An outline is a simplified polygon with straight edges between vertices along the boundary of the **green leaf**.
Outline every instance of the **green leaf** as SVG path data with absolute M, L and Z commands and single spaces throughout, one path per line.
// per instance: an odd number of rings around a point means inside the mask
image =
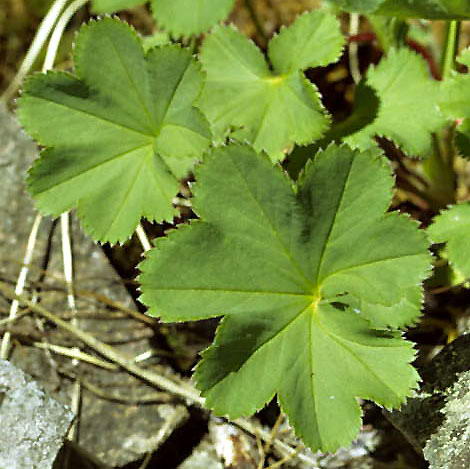
M 373 137 L 378 136 L 385 137 L 393 141 L 411 156 L 427 156 L 432 148 L 432 133 L 438 130 L 445 125 L 445 119 L 436 105 L 440 90 L 439 83 L 431 78 L 426 63 L 424 59 L 408 49 L 404 48 L 398 50 L 392 49 L 386 57 L 375 67 L 370 68 L 367 75 L 367 84 L 375 90 L 381 101 L 379 112 L 377 118 L 374 122 L 357 133 L 344 140 L 355 148 L 365 149 L 374 145 Z
M 466 19 L 470 18 L 470 5 L 468 0 L 329 0 L 330 3 L 335 5 L 344 10 L 353 12 L 370 13 L 401 18 L 444 19 Z
M 456 129 L 454 141 L 457 149 L 461 156 L 466 158 L 470 158 L 470 109 L 469 105 L 470 99 L 470 73 L 459 73 L 455 71 L 443 82 L 439 104 L 442 111 L 449 119 L 460 121 Z M 470 67 L 470 47 L 461 52 L 457 59 L 461 64 Z
M 457 58 L 458 62 L 462 63 L 461 64 L 466 66 L 470 68 L 470 47 L 467 47 L 467 48 L 460 52 L 459 56 Z
M 343 10 L 351 12 L 372 13 L 378 9 L 379 5 L 385 0 L 326 0 L 330 3 L 334 5 Z
M 92 11 L 99 14 L 108 13 L 112 13 L 146 3 L 146 0 L 92 0 Z
M 439 20 L 446 20 L 457 19 L 464 20 L 470 18 L 470 5 L 468 0 L 384 0 L 375 13 L 380 15 L 395 16 L 401 18 L 419 18 Z
M 148 36 L 142 36 L 142 43 L 145 53 L 146 53 L 151 49 L 155 47 L 160 46 L 171 44 L 171 40 L 167 32 L 158 31 L 153 34 Z
M 278 35 L 269 42 L 268 49 L 268 55 L 272 65 L 277 74 L 288 74 L 314 67 L 325 66 L 339 59 L 344 43 L 344 39 L 340 31 L 338 21 L 333 15 L 317 10 L 299 16 L 293 24 L 288 27 L 283 27 Z
M 341 52 L 343 41 L 338 22 L 334 16 L 322 11 L 314 11 L 299 17 L 289 28 L 284 29 L 269 43 L 268 52 L 273 71 L 268 65 L 260 50 L 248 39 L 232 27 L 218 27 L 205 40 L 201 54 L 201 61 L 207 74 L 207 80 L 199 104 L 211 123 L 215 134 L 221 141 L 231 130 L 238 129 L 236 136 L 239 140 L 247 140 L 258 151 L 265 150 L 273 160 L 282 159 L 284 150 L 295 144 L 307 144 L 321 137 L 328 127 L 329 119 L 324 112 L 315 86 L 306 79 L 302 72 L 305 68 L 329 64 L 336 60 Z
M 185 36 L 196 35 L 205 32 L 221 21 L 227 18 L 233 8 L 235 0 L 152 0 L 152 7 L 153 13 L 158 25 L 175 36 Z
M 470 245 L 469 241 L 470 227 L 470 203 L 462 203 L 454 206 L 442 212 L 435 218 L 433 223 L 428 227 L 428 233 L 433 243 L 447 243 L 446 249 L 449 263 L 459 272 L 461 272 L 467 279 L 470 278 Z
M 356 397 L 371 399 L 387 407 L 399 406 L 415 385 L 418 376 L 409 363 L 414 357 L 412 346 L 395 333 L 375 330 L 370 326 L 397 327 L 414 321 L 419 314 L 421 297 L 420 284 L 427 273 L 430 262 L 425 234 L 409 219 L 396 213 L 384 214 L 390 204 L 393 181 L 388 164 L 376 150 L 361 153 L 345 147 L 332 146 L 317 155 L 295 188 L 281 169 L 246 146 L 232 145 L 215 150 L 197 172 L 194 208 L 202 219 L 174 231 L 158 243 L 141 265 L 142 301 L 149 306 L 149 313 L 166 321 L 185 321 L 225 315 L 214 343 L 204 354 L 196 373 L 196 379 L 209 407 L 231 418 L 252 414 L 277 394 L 282 407 L 296 431 L 312 449 L 331 451 L 350 442 L 360 427 L 360 411 Z M 362 302 L 363 310 L 357 312 L 357 302 Z M 410 291 L 419 293 L 414 300 Z M 375 315 L 375 306 L 382 309 Z
M 82 27 L 75 48 L 76 76 L 55 72 L 35 75 L 26 83 L 19 110 L 21 120 L 27 131 L 43 145 L 48 147 L 30 171 L 28 186 L 41 212 L 55 216 L 76 206 L 86 231 L 96 240 L 113 242 L 124 241 L 131 235 L 142 216 L 150 220 L 173 219 L 172 199 L 178 193 L 179 179 L 185 175 L 210 144 L 210 131 L 204 117 L 192 104 L 199 94 L 202 84 L 202 73 L 189 52 L 176 46 L 168 46 L 152 49 L 145 57 L 139 37 L 125 23 L 109 18 Z
M 470 74 L 453 72 L 453 74 L 449 78 L 445 80 L 442 86 L 442 91 L 439 102 L 442 110 L 446 116 L 452 119 L 465 118 L 470 118 L 470 108 L 469 104 L 470 100 Z M 457 60 L 464 65 L 470 68 L 470 47 L 461 53 Z

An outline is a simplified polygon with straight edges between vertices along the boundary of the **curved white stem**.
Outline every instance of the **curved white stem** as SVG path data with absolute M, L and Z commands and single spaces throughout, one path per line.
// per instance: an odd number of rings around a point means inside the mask
M 61 215 L 61 227 L 62 249 L 64 276 L 67 288 L 67 303 L 73 314 L 76 310 L 76 307 L 73 286 L 73 256 L 71 244 L 70 227 L 70 217 L 68 212 Z M 43 71 L 46 71 L 53 67 L 57 54 L 58 49 L 65 29 L 67 25 L 75 13 L 89 1 L 87 0 L 75 0 L 64 11 L 57 22 L 49 42 L 43 67 Z
M 73 315 L 76 311 L 76 308 L 73 284 L 73 256 L 71 244 L 70 227 L 70 220 L 69 213 L 62 214 L 60 219 L 61 225 L 61 231 L 62 251 L 64 275 L 67 291 L 67 300 L 68 306 Z
M 152 248 L 151 244 L 143 227 L 140 223 L 136 229 L 136 233 L 143 248 L 145 253 L 146 252 L 148 251 Z
M 59 45 L 63 35 L 65 29 L 67 25 L 76 12 L 88 2 L 88 0 L 76 0 L 68 6 L 60 17 L 52 34 L 48 47 L 43 67 L 43 71 L 51 69 L 53 67 Z
M 16 75 L 2 96 L 0 101 L 8 102 L 18 89 L 25 77 L 31 69 L 55 24 L 63 9 L 69 0 L 56 0 L 51 7 L 42 21 L 27 53 Z
M 359 64 L 358 51 L 358 43 L 354 41 L 349 43 L 348 53 L 349 59 L 349 66 L 351 75 L 355 83 L 357 84 L 361 81 L 361 76 Z M 359 31 L 360 21 L 360 15 L 356 13 L 351 13 L 350 16 L 349 32 L 351 36 L 357 35 Z
M 16 283 L 15 290 L 15 295 L 20 295 L 23 293 L 30 265 L 33 255 L 39 229 L 40 224 L 42 220 L 42 216 L 38 214 L 35 219 L 29 236 L 21 270 Z M 7 331 L 3 336 L 0 348 L 0 358 L 4 360 L 8 358 L 10 350 L 11 333 Z M 15 299 L 11 304 L 9 314 L 9 318 L 11 320 L 17 316 L 19 306 L 19 302 Z

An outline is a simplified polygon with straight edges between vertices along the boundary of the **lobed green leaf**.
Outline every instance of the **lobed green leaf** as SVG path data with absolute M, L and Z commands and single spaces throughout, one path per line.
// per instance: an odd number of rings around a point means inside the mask
M 470 107 L 468 104 L 470 101 L 470 74 L 453 72 L 451 76 L 444 81 L 440 98 L 439 103 L 442 110 L 446 116 L 452 119 L 465 118 L 470 118 Z M 461 53 L 457 60 L 464 65 L 470 68 L 470 47 Z
M 202 73 L 189 52 L 176 46 L 165 46 L 153 49 L 145 56 L 140 40 L 131 28 L 118 20 L 108 18 L 82 27 L 78 36 L 75 51 L 75 64 L 76 76 L 59 72 L 35 75 L 26 82 L 18 113 L 26 130 L 47 148 L 29 172 L 28 187 L 41 211 L 55 216 L 76 207 L 87 232 L 96 240 L 112 242 L 124 241 L 132 234 L 142 216 L 150 220 L 163 220 L 172 219 L 174 212 L 172 201 L 178 190 L 180 178 L 186 175 L 209 145 L 211 136 L 208 124 L 200 111 L 192 106 L 202 87 Z
M 207 74 L 207 79 L 199 105 L 211 122 L 215 134 L 221 141 L 230 132 L 236 130 L 232 135 L 239 140 L 250 142 L 257 151 L 265 150 L 273 160 L 283 159 L 283 152 L 294 144 L 307 144 L 321 137 L 329 126 L 329 118 L 324 112 L 315 86 L 306 79 L 301 71 L 308 67 L 325 65 L 338 59 L 344 43 L 337 18 L 323 11 L 313 11 L 299 17 L 290 27 L 283 29 L 279 35 L 272 39 L 268 47 L 268 53 L 273 69 L 271 70 L 261 52 L 250 40 L 232 27 L 217 27 L 205 40 L 201 54 L 201 61 Z M 301 52 L 293 54 L 293 49 Z
M 158 25 L 176 37 L 195 35 L 203 33 L 221 21 L 227 18 L 234 6 L 235 0 L 152 0 L 152 11 Z
M 457 19 L 464 20 L 470 18 L 470 5 L 468 0 L 329 0 L 329 2 L 347 11 L 390 16 L 401 18 L 418 18 L 440 20 L 446 20 Z
M 361 152 L 333 145 L 316 156 L 295 186 L 278 167 L 246 146 L 232 145 L 215 150 L 197 172 L 194 207 L 201 220 L 174 231 L 158 243 L 141 265 L 142 301 L 149 306 L 149 313 L 166 321 L 184 321 L 225 315 L 214 343 L 204 354 L 194 376 L 208 404 L 216 413 L 234 418 L 255 412 L 277 394 L 282 407 L 296 431 L 312 449 L 331 451 L 351 441 L 360 427 L 360 411 L 356 397 L 371 399 L 387 407 L 398 407 L 416 384 L 418 376 L 409 364 L 414 358 L 413 347 L 396 333 L 381 331 L 376 328 L 396 328 L 414 322 L 419 314 L 422 294 L 420 285 L 427 273 L 430 263 L 426 237 L 408 217 L 385 212 L 390 204 L 393 181 L 389 166 L 376 150 Z
M 446 210 L 442 211 L 434 220 L 427 230 L 432 242 L 437 243 L 446 243 L 446 249 L 449 261 L 452 266 L 466 278 L 470 278 L 470 244 L 468 241 L 470 230 L 470 203 L 463 203 L 455 205 Z
M 112 13 L 146 3 L 146 0 L 92 0 L 92 12 L 99 14 L 108 13 Z

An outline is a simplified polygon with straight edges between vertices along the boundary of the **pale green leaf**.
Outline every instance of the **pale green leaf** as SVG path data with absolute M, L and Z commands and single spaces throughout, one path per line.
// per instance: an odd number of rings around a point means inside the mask
M 268 65 L 260 50 L 247 38 L 232 27 L 218 27 L 205 40 L 201 54 L 201 61 L 207 74 L 207 80 L 200 102 L 201 108 L 209 119 L 216 135 L 221 141 L 231 131 L 236 130 L 236 138 L 250 142 L 257 151 L 265 150 L 273 160 L 282 158 L 283 152 L 294 144 L 307 144 L 321 137 L 328 127 L 329 120 L 323 109 L 315 86 L 304 77 L 302 70 L 307 67 L 324 65 L 337 59 L 342 48 L 343 41 L 337 20 L 333 16 L 321 11 L 313 11 L 298 18 L 296 22 L 273 39 L 269 45 L 269 54 L 273 70 Z
M 357 133 L 345 139 L 351 146 L 364 149 L 374 146 L 374 136 L 385 137 L 393 141 L 411 156 L 427 156 L 432 148 L 432 133 L 438 130 L 445 125 L 445 119 L 436 104 L 439 98 L 440 87 L 438 82 L 432 79 L 424 59 L 408 49 L 403 48 L 398 50 L 392 49 L 386 57 L 375 67 L 370 68 L 367 75 L 367 84 L 375 90 L 381 102 L 377 118 L 374 122 Z
M 235 0 L 152 0 L 152 7 L 153 13 L 158 25 L 175 36 L 188 36 L 203 33 L 221 21 L 227 18 L 234 6 Z
M 155 47 L 160 46 L 166 45 L 172 43 L 168 33 L 162 31 L 158 31 L 153 34 L 148 36 L 142 36 L 142 43 L 145 53 L 146 53 L 151 49 Z
M 146 3 L 146 0 L 92 0 L 92 11 L 95 13 L 112 13 Z
M 35 75 L 26 83 L 20 103 L 19 114 L 22 122 L 28 132 L 47 148 L 31 170 L 28 180 L 29 189 L 42 213 L 56 215 L 76 207 L 88 233 L 97 240 L 113 242 L 126 240 L 133 232 L 142 216 L 150 220 L 173 219 L 172 199 L 178 193 L 179 179 L 185 175 L 210 144 L 210 131 L 204 117 L 192 104 L 199 94 L 202 84 L 202 74 L 190 53 L 176 46 L 168 46 L 152 49 L 145 57 L 139 37 L 125 23 L 108 18 L 82 27 L 75 48 L 76 76 L 55 72 Z
M 462 203 L 454 206 L 440 213 L 435 219 L 428 229 L 428 233 L 433 243 L 447 243 L 446 248 L 449 262 L 456 270 L 464 275 L 466 279 L 470 278 L 470 203 Z
M 417 374 L 409 364 L 414 355 L 411 344 L 401 339 L 398 334 L 372 329 L 401 326 L 413 322 L 419 314 L 421 299 L 420 283 L 426 275 L 430 262 L 425 235 L 407 217 L 385 212 L 390 204 L 393 181 L 388 165 L 376 150 L 361 153 L 345 147 L 332 146 L 317 155 L 295 188 L 281 170 L 246 146 L 231 145 L 214 151 L 196 173 L 194 208 L 201 220 L 174 231 L 158 243 L 141 265 L 142 301 L 149 306 L 149 313 L 166 321 L 184 321 L 225 315 L 213 345 L 205 352 L 196 373 L 196 379 L 209 407 L 232 418 L 251 414 L 277 395 L 296 432 L 312 449 L 333 450 L 351 441 L 360 426 L 360 411 L 356 397 L 371 399 L 387 407 L 399 406 L 416 384 Z
M 440 106 L 445 115 L 452 119 L 465 118 L 470 118 L 470 74 L 453 72 L 453 74 L 445 80 L 442 86 L 442 92 L 440 98 Z M 468 48 L 458 57 L 458 61 L 467 66 L 470 66 L 470 48 Z
M 470 3 L 466 0 L 328 0 L 329 2 L 347 11 L 357 12 L 405 18 L 444 19 L 470 19 Z
M 462 51 L 457 58 L 458 61 L 462 64 L 468 67 L 470 67 L 470 47 L 468 47 Z
M 327 2 L 331 4 L 336 6 L 342 10 L 351 12 L 372 13 L 377 10 L 377 9 L 384 0 L 327 0 Z
M 375 13 L 381 15 L 393 16 L 401 18 L 421 18 L 438 20 L 439 19 L 443 20 L 458 19 L 464 20 L 470 18 L 470 3 L 466 0 L 384 0 Z
M 268 50 L 268 56 L 277 74 L 287 74 L 313 67 L 325 66 L 338 60 L 344 44 L 344 38 L 339 32 L 338 20 L 335 16 L 319 11 L 301 14 L 291 26 L 282 28 L 279 34 L 275 36 L 269 43 Z

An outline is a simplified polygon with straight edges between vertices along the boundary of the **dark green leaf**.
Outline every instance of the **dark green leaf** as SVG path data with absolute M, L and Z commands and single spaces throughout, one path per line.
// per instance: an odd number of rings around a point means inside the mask
M 197 172 L 194 207 L 202 220 L 176 230 L 159 242 L 141 265 L 142 301 L 150 307 L 149 312 L 165 321 L 184 321 L 225 315 L 214 343 L 204 354 L 196 373 L 196 380 L 210 408 L 231 418 L 252 414 L 277 394 L 282 407 L 296 431 L 312 449 L 331 451 L 350 442 L 360 427 L 360 411 L 356 397 L 371 399 L 387 407 L 399 406 L 417 383 L 418 376 L 409 364 L 414 355 L 411 344 L 401 339 L 399 334 L 376 330 L 372 328 L 397 327 L 414 322 L 419 314 L 421 299 L 421 282 L 427 274 L 430 262 L 425 235 L 405 216 L 385 212 L 390 204 L 393 181 L 389 166 L 376 150 L 361 153 L 345 147 L 332 146 L 317 155 L 295 189 L 282 171 L 248 147 L 235 145 L 216 150 Z M 336 308 L 338 302 L 347 303 L 343 309 Z
M 31 135 L 47 148 L 31 170 L 28 181 L 29 189 L 41 211 L 55 216 L 76 206 L 86 230 L 94 239 L 111 242 L 124 241 L 131 235 L 142 216 L 150 220 L 173 219 L 172 199 L 178 193 L 179 179 L 185 176 L 209 145 L 210 135 L 208 124 L 202 114 L 192 104 L 199 94 L 202 84 L 201 71 L 189 52 L 176 46 L 168 46 L 152 49 L 145 57 L 140 40 L 127 24 L 108 18 L 82 27 L 75 48 L 76 76 L 64 73 L 36 74 L 26 83 L 20 103 L 19 113 L 24 126 Z

